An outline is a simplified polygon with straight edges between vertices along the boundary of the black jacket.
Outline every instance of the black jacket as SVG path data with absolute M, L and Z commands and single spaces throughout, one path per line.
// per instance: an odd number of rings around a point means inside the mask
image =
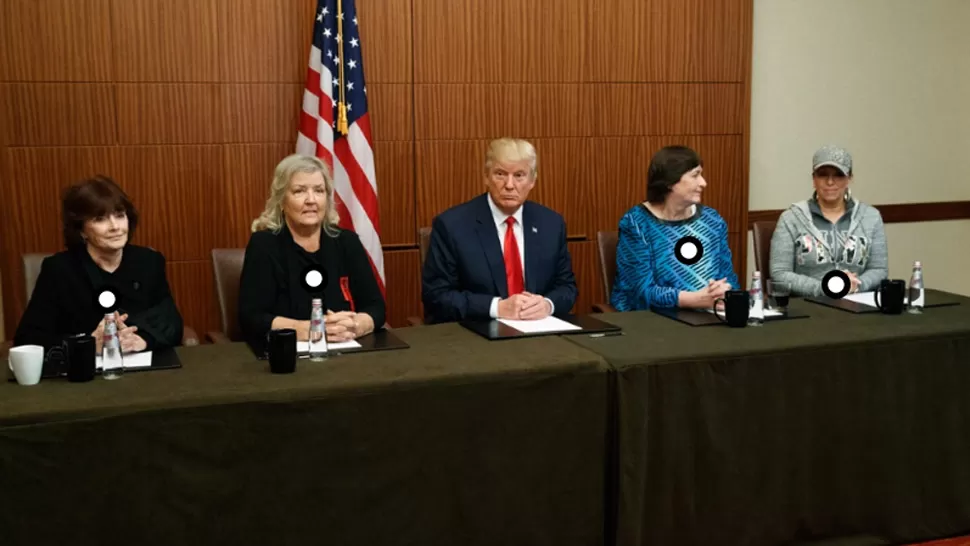
M 54 254 L 44 260 L 32 295 L 18 326 L 14 339 L 15 345 L 34 344 L 49 347 L 59 344 L 63 336 L 93 332 L 106 313 L 96 303 L 96 295 L 104 287 L 110 287 L 117 295 L 118 313 L 128 313 L 127 326 L 138 326 L 137 334 L 145 340 L 148 350 L 156 350 L 179 345 L 183 334 L 183 321 L 172 296 L 166 276 L 164 255 L 149 248 L 129 244 L 124 249 L 121 263 L 115 272 L 108 273 L 97 266 L 84 247 L 77 247 Z
M 253 233 L 247 246 L 241 275 L 238 306 L 240 326 L 247 341 L 256 346 L 263 345 L 274 318 L 279 316 L 296 320 L 310 320 L 312 298 L 321 296 L 325 309 L 335 311 L 353 311 L 370 314 L 376 327 L 381 329 L 385 320 L 385 302 L 367 255 L 357 235 L 353 231 L 341 230 L 335 238 L 321 231 L 319 251 L 312 253 L 307 252 L 294 241 L 288 228 L 284 226 L 278 235 L 266 230 Z M 322 293 L 312 294 L 307 291 L 301 278 L 304 271 L 311 263 L 321 267 L 326 273 L 327 283 Z

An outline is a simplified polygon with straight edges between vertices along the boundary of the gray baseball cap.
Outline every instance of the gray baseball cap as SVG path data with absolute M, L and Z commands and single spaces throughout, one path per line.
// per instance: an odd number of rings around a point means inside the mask
M 813 172 L 823 166 L 832 166 L 838 168 L 843 174 L 847 175 L 852 172 L 852 158 L 848 151 L 840 147 L 832 145 L 827 145 L 818 149 L 813 156 Z

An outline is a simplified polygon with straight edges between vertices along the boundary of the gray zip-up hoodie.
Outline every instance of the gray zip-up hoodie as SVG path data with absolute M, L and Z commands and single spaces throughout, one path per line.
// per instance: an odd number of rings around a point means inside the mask
M 771 240 L 770 265 L 771 279 L 790 283 L 793 296 L 818 296 L 823 294 L 821 280 L 825 274 L 834 269 L 849 271 L 857 275 L 860 281 L 859 291 L 869 291 L 877 287 L 880 281 L 888 277 L 888 251 L 883 221 L 877 209 L 858 201 L 853 202 L 847 218 L 843 217 L 836 225 L 821 217 L 814 219 L 809 200 L 792 204 L 780 217 Z M 820 226 L 829 225 L 831 229 L 821 230 Z

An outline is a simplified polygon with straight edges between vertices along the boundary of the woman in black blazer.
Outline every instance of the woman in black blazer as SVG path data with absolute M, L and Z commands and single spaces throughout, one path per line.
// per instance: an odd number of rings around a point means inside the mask
M 238 307 L 240 324 L 247 341 L 261 347 L 270 329 L 295 328 L 299 340 L 308 340 L 312 297 L 321 297 L 326 310 L 325 325 L 328 340 L 336 342 L 352 340 L 368 334 L 385 323 L 385 302 L 366 253 L 356 233 L 337 228 L 338 218 L 334 201 L 334 183 L 325 164 L 317 158 L 295 154 L 283 159 L 276 168 L 265 210 L 253 223 L 251 237 L 247 247 L 241 275 Z M 301 274 L 311 265 L 325 270 L 327 282 L 321 294 L 311 294 L 304 287 Z
M 122 352 L 153 350 L 179 345 L 183 331 L 183 320 L 175 304 L 166 277 L 164 256 L 150 248 L 128 244 L 138 224 L 138 213 L 123 190 L 110 178 L 99 176 L 73 185 L 65 192 L 62 203 L 63 235 L 67 249 L 45 259 L 28 305 L 20 321 L 14 339 L 15 345 L 34 344 L 49 347 L 59 344 L 65 336 L 81 333 L 93 333 L 100 353 L 105 312 L 96 304 L 96 294 L 109 287 L 116 295 L 118 308 L 116 318 Z

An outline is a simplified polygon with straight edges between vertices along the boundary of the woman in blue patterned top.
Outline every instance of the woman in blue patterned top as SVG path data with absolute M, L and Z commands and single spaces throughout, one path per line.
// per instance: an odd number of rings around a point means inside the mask
M 677 307 L 686 308 L 712 308 L 714 300 L 739 283 L 733 269 L 732 255 L 728 245 L 726 223 L 714 209 L 701 205 L 701 195 L 707 184 L 702 175 L 703 170 L 701 158 L 690 147 L 672 146 L 659 150 L 651 161 L 648 173 L 647 201 L 632 208 L 621 219 L 616 257 L 617 267 L 610 303 L 619 311 Z M 683 245 L 679 260 L 675 249 L 688 236 L 701 243 L 699 250 L 696 245 Z

